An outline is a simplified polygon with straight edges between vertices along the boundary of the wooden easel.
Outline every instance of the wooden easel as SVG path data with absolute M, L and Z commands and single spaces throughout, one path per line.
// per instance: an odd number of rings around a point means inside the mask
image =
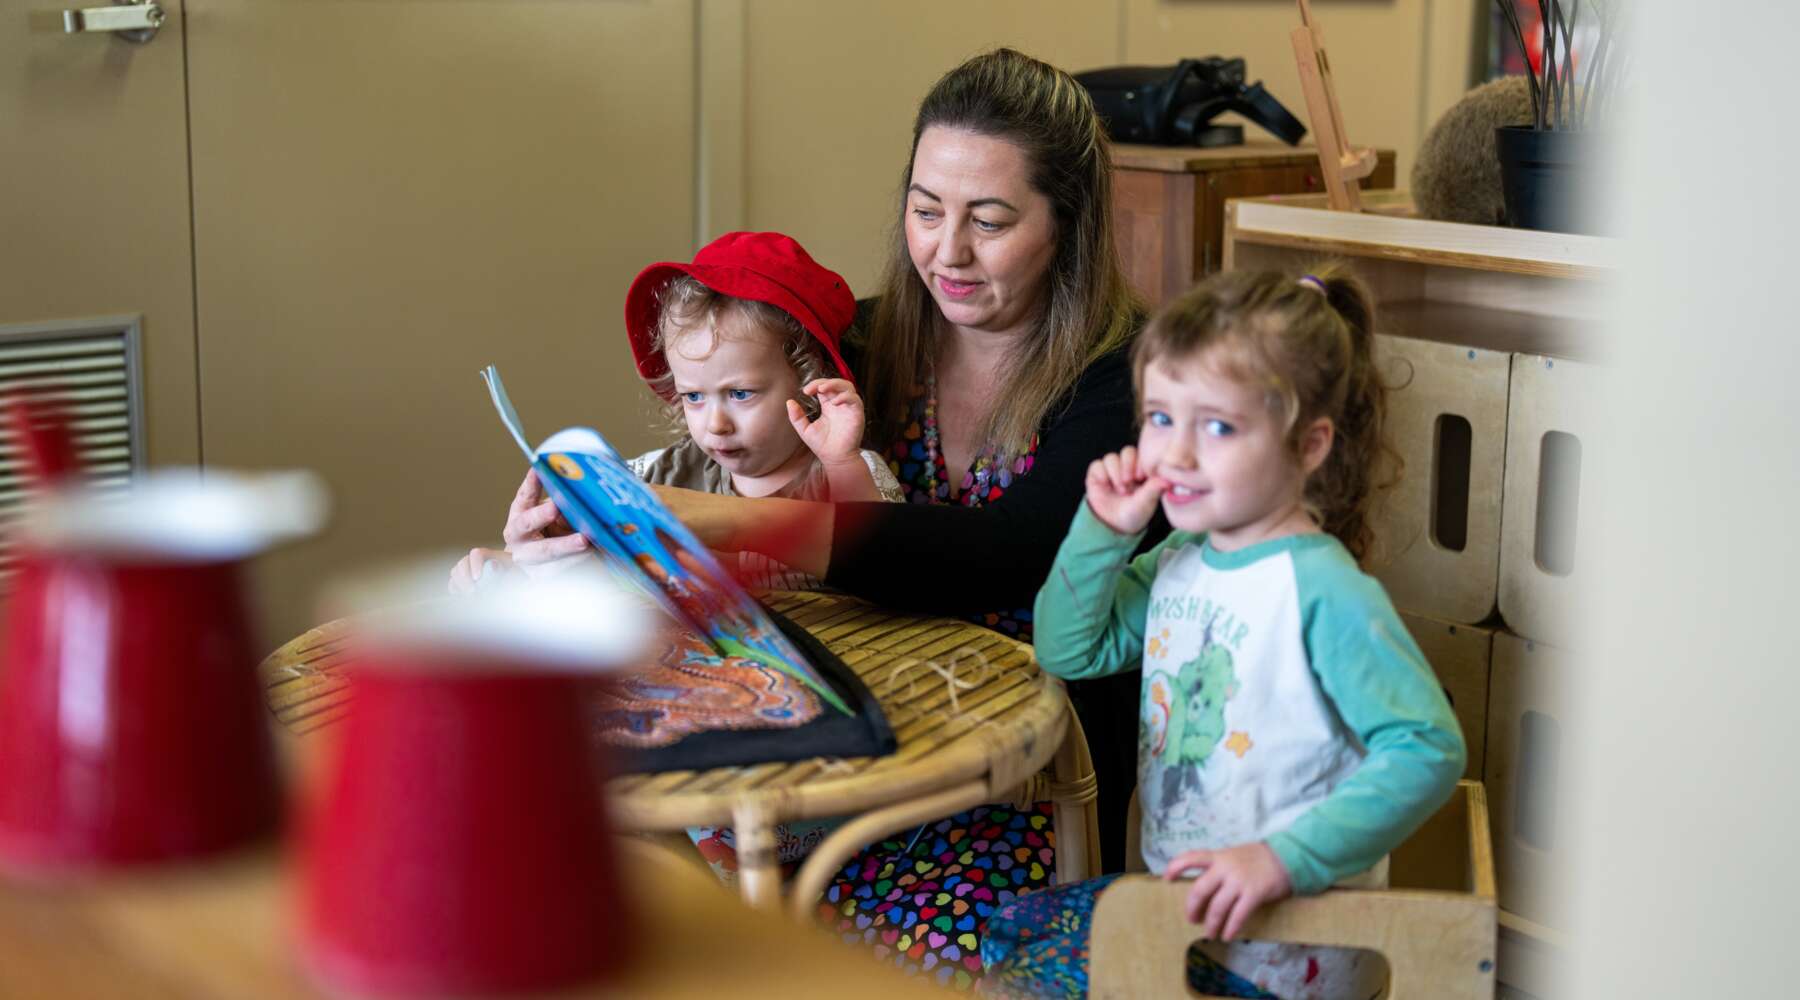
M 1321 30 L 1311 11 L 1308 0 L 1297 0 L 1302 24 L 1290 34 L 1320 162 L 1323 182 L 1332 210 L 1360 211 L 1359 181 L 1373 172 L 1377 164 L 1376 153 L 1370 148 L 1351 148 L 1336 97 Z

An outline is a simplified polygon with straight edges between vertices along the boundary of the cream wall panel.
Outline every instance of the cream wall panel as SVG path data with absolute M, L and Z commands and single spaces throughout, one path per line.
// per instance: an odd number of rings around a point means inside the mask
M 0 2 L 0 325 L 45 323 L 126 314 L 142 316 L 145 443 L 149 462 L 190 464 L 199 460 L 199 423 L 195 385 L 194 328 L 181 7 L 170 3 L 168 20 L 152 43 L 138 46 L 102 35 L 66 35 L 56 5 Z
M 978 3 L 927 0 L 844 3 L 840 0 L 785 0 L 747 3 L 745 24 L 746 224 L 754 229 L 777 229 L 798 238 L 821 262 L 844 274 L 859 297 L 873 294 L 885 254 L 918 103 L 937 79 L 967 57 L 994 46 L 1008 45 L 1073 72 L 1120 62 L 1117 3 L 1076 0 L 996 0 Z
M 698 72 L 697 191 L 696 248 L 721 234 L 746 228 L 746 135 L 745 44 L 746 0 L 707 0 L 699 4 L 697 30 L 699 58 Z
M 1395 149 L 1401 187 L 1410 171 L 1423 132 L 1426 104 L 1442 103 L 1425 96 L 1431 68 L 1426 53 L 1429 30 L 1428 6 L 1460 7 L 1465 0 L 1380 0 L 1368 3 L 1343 3 L 1320 0 L 1312 5 L 1324 33 L 1346 129 L 1354 145 Z M 1240 56 L 1246 59 L 1249 79 L 1263 81 L 1271 93 L 1304 122 L 1308 118 L 1288 33 L 1300 24 L 1296 3 L 1265 0 L 1122 0 L 1126 8 L 1124 39 L 1125 63 L 1166 64 L 1183 57 Z
M 690 254 L 695 226 L 695 26 L 692 0 L 491 0 L 387 2 L 188 0 L 202 405 L 207 462 L 221 466 L 306 466 L 321 472 L 334 490 L 337 506 L 329 536 L 269 558 L 260 574 L 271 633 L 286 636 L 313 620 L 315 587 L 330 575 L 405 553 L 494 543 L 524 463 L 492 411 L 476 373 L 481 364 L 499 363 L 532 436 L 577 423 L 599 426 L 626 452 L 649 445 L 648 396 L 631 369 L 620 318 L 625 287 L 645 262 Z
M 1495 8 L 1492 0 L 1425 0 L 1424 85 L 1421 94 L 1421 140 L 1432 124 L 1464 95 L 1486 71 L 1486 51 L 1478 47 L 1487 37 L 1481 26 Z M 1410 187 L 1403 174 L 1397 186 Z

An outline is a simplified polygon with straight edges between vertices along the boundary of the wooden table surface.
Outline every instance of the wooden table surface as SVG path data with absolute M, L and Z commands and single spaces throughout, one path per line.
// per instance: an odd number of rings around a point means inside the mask
M 793 905 L 799 913 L 822 891 L 830 875 L 858 849 L 888 834 L 986 802 L 1014 800 L 1046 764 L 1055 764 L 1053 779 L 1039 779 L 1026 795 L 1055 802 L 1059 880 L 1085 878 L 1097 863 L 1097 819 L 1093 810 L 1094 780 L 1083 742 L 1063 740 L 1072 714 L 1061 682 L 1039 671 L 1028 646 L 966 621 L 889 612 L 839 593 L 776 593 L 765 596 L 771 606 L 812 633 L 861 678 L 880 703 L 899 742 L 895 754 L 877 758 L 825 759 L 619 777 L 608 786 L 611 814 L 619 829 L 672 833 L 697 825 L 732 825 L 738 842 L 740 880 L 746 899 L 760 905 L 778 905 L 782 892 L 772 847 L 776 823 L 846 815 L 856 818 L 815 847 L 794 880 Z M 261 671 L 276 718 L 302 736 L 326 730 L 347 711 L 348 685 L 342 674 L 351 627 L 336 621 L 301 635 L 264 660 Z
M 0 997 L 26 999 L 71 997 L 146 1000 L 281 1000 L 330 996 L 299 970 L 288 932 L 289 880 L 273 847 L 215 862 L 155 873 L 113 877 L 79 888 L 54 889 L 0 884 Z M 641 947 L 624 979 L 614 983 L 547 994 L 560 997 L 700 997 L 837 998 L 852 990 L 860 996 L 920 1000 L 944 994 L 921 980 L 909 980 L 818 930 L 747 909 L 698 868 L 660 864 L 652 855 L 627 855 L 623 867 L 656 890 L 634 892 Z

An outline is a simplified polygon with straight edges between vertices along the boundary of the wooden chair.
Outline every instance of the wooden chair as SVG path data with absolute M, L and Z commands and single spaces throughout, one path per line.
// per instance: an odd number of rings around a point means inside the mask
M 1242 938 L 1373 950 L 1383 956 L 1391 972 L 1386 1000 L 1472 1000 L 1493 997 L 1497 920 L 1493 859 L 1484 789 L 1479 782 L 1461 781 L 1453 798 L 1391 856 L 1390 888 L 1383 890 L 1333 889 L 1314 897 L 1288 899 L 1259 911 L 1243 931 Z M 1110 885 L 1098 900 L 1093 918 L 1090 959 L 1090 995 L 1095 998 L 1189 997 L 1185 955 L 1199 936 L 1180 911 L 1189 885 L 1145 875 L 1126 875 Z

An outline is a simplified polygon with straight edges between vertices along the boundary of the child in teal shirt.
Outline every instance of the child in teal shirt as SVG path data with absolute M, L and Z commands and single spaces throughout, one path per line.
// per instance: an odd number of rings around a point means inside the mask
M 1378 583 L 1357 567 L 1369 535 L 1364 515 L 1382 439 L 1383 390 L 1373 366 L 1372 305 L 1364 285 L 1346 274 L 1330 271 L 1298 278 L 1268 271 L 1218 274 L 1163 309 L 1141 336 L 1133 358 L 1142 427 L 1138 444 L 1092 463 L 1086 494 L 1035 608 L 1037 658 L 1045 670 L 1068 679 L 1143 669 L 1138 788 L 1143 858 L 1149 870 L 1174 880 L 1196 874 L 1183 914 L 1207 940 L 1189 958 L 1189 984 L 1208 994 L 1264 998 L 1373 997 L 1385 985 L 1383 969 L 1361 952 L 1262 942 L 1229 942 L 1259 905 L 1339 884 L 1385 885 L 1385 856 L 1447 799 L 1464 767 L 1466 748 L 1442 689 Z M 1085 996 L 1088 919 L 1105 877 L 1025 896 L 994 916 L 982 946 L 989 995 Z M 1159 505 L 1176 531 L 1135 560 L 1131 556 Z

